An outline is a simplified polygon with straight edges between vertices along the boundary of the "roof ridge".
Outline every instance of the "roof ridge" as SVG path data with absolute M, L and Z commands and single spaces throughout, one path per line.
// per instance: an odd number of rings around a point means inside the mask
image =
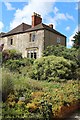
M 47 25 L 43 23 L 41 23 L 33 27 L 31 27 L 31 25 L 28 25 L 29 24 L 23 23 L 17 26 L 16 28 L 13 29 L 4 35 L 3 35 L 3 37 L 8 35 L 12 35 L 12 34 L 19 34 L 19 33 L 31 32 L 31 31 L 42 30 L 43 29 L 49 30 L 49 31 L 54 32 L 55 34 L 58 34 L 62 36 L 67 37 L 53 28 L 51 28 Z M 26 27 L 25 27 L 26 24 Z M 21 25 L 22 25 L 22 26 Z M 22 27 L 22 28 L 21 28 Z

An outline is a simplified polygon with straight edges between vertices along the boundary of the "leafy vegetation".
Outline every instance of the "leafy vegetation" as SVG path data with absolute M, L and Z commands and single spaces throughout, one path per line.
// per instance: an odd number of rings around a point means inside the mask
M 56 46 L 49 46 L 46 48 L 47 49 L 43 51 L 43 56 L 47 56 L 52 55 L 63 57 L 66 59 L 78 62 L 79 60 L 78 59 L 78 55 L 80 54 L 78 54 L 80 51 L 79 49 L 73 48 L 67 48 L 64 46 L 58 45 Z
M 51 46 L 46 49 L 43 53 L 43 57 L 35 60 L 26 58 L 16 57 L 18 56 L 15 55 L 19 53 L 14 52 L 14 50 L 8 53 L 10 57 L 4 57 L 4 59 L 2 63 L 2 74 L 3 72 L 2 79 L 2 92 L 3 96 L 2 97 L 3 103 L 2 116 L 2 120 L 7 119 L 22 119 L 29 120 L 27 119 L 46 120 L 50 120 L 56 118 L 62 118 L 66 115 L 65 114 L 70 112 L 75 109 L 74 105 L 75 105 L 79 102 L 80 98 L 79 94 L 80 72 L 80 60 L 79 53 L 80 49 L 73 48 L 69 49 L 66 48 L 62 46 Z M 6 56 L 5 54 L 1 57 Z
M 76 33 L 73 38 L 74 38 L 73 43 L 74 41 L 73 47 L 78 48 L 80 48 L 80 31 L 76 32 Z
M 35 60 L 33 65 L 32 72 L 29 73 L 31 73 L 31 77 L 34 79 L 41 80 L 49 80 L 47 81 L 55 80 L 53 81 L 57 80 L 60 81 L 60 79 L 73 79 L 75 76 L 76 75 L 75 70 L 77 67 L 76 63 L 72 61 L 65 59 L 62 57 L 50 56 L 46 56 L 48 57 L 43 57 L 39 59 Z
M 29 58 L 25 59 L 27 58 L 24 58 L 20 59 L 13 59 L 15 60 L 11 59 L 5 62 L 6 63 L 2 66 L 6 67 L 11 71 L 20 71 L 20 68 L 27 66 L 28 67 L 29 65 L 29 68 L 31 64 L 32 66 L 33 60 L 34 59 L 27 59 Z
M 61 110 L 62 106 L 70 106 L 74 103 L 75 104 L 80 98 L 79 93 L 78 95 L 79 89 L 79 81 L 77 80 L 69 80 L 65 82 L 58 82 L 54 81 L 49 82 L 45 81 L 36 81 L 29 78 L 24 77 L 18 74 L 10 73 L 6 73 L 11 75 L 13 79 L 14 87 L 13 92 L 10 92 L 5 102 L 4 104 L 3 102 L 3 118 L 23 118 L 27 119 L 31 118 L 35 118 L 36 115 L 36 119 L 40 119 L 42 118 L 43 120 L 52 118 L 53 117 L 58 117 L 62 114 L 58 112 L 62 111 Z M 22 100 L 19 98 L 24 97 L 25 99 L 26 100 Z M 6 77 L 5 80 L 7 79 Z
M 6 60 L 13 59 L 21 59 L 22 58 L 22 54 L 19 52 L 13 49 L 11 50 L 6 50 L 2 51 L 2 60 L 3 64 Z
M 5 101 L 6 101 L 7 98 L 10 93 L 13 93 L 14 89 L 14 85 L 12 76 L 11 75 L 11 74 L 4 72 L 2 78 L 2 100 Z

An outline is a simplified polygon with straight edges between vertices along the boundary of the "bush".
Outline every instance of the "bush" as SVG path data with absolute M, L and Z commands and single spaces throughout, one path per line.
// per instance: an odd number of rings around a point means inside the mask
M 5 50 L 3 51 L 2 52 L 2 62 L 4 62 L 10 58 L 9 51 L 10 50 Z
M 46 48 L 47 49 L 43 51 L 43 56 L 47 56 L 51 55 L 60 56 L 64 57 L 64 58 L 69 60 L 78 61 L 77 57 L 78 55 L 78 50 L 74 48 L 70 48 L 70 49 L 65 47 L 65 46 L 58 45 L 56 46 L 49 46 Z
M 29 66 L 33 63 L 33 60 L 27 58 L 23 58 L 21 59 L 17 59 L 13 60 L 11 59 L 7 61 L 4 65 L 4 66 L 8 68 L 12 71 L 20 71 L 20 66 L 22 70 L 22 67 Z
M 13 59 L 13 60 L 16 59 L 21 59 L 22 58 L 22 54 L 17 51 L 13 49 L 11 50 L 6 50 L 2 51 L 2 61 L 5 62 L 6 60 Z
M 60 79 L 70 79 L 74 76 L 72 75 L 75 75 L 75 71 L 76 67 L 77 66 L 75 62 L 68 60 L 67 60 L 62 57 L 50 56 L 46 56 L 48 57 L 43 57 L 34 61 L 34 62 L 31 74 L 30 73 L 31 78 L 35 79 L 38 80 L 36 79 L 41 80 L 48 80 L 52 79 L 55 80 L 55 78 Z
M 2 98 L 3 102 L 6 101 L 7 98 L 9 94 L 14 92 L 14 85 L 12 75 L 8 73 L 4 72 L 2 75 Z
M 22 58 L 22 54 L 19 52 L 13 49 L 11 50 L 9 50 L 10 55 L 10 59 L 21 59 Z
M 77 68 L 76 71 L 76 77 L 79 81 L 80 79 L 80 68 Z
M 2 52 L 0 52 L 0 67 L 2 63 Z

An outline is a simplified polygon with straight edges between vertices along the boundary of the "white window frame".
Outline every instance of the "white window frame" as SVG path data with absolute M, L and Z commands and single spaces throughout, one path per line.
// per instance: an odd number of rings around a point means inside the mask
M 37 51 L 35 50 L 28 50 L 27 53 L 27 57 L 30 58 L 35 58 L 36 60 L 37 56 Z M 35 54 L 36 52 L 36 59 L 35 57 L 34 53 Z M 31 57 L 31 55 L 32 53 L 33 55 L 32 56 L 34 57 Z

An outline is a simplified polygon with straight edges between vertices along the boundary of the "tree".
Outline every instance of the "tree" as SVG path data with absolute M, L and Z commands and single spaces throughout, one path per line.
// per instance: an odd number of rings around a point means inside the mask
M 74 44 L 73 47 L 78 48 L 80 47 L 80 30 L 78 33 L 77 31 L 74 37 L 73 36 L 74 40 L 73 39 Z
M 46 56 L 53 55 L 63 57 L 66 59 L 76 61 L 77 59 L 77 51 L 79 51 L 75 49 L 77 48 L 66 48 L 66 47 L 61 45 L 55 46 L 51 45 L 53 46 L 48 46 L 43 52 L 43 57 Z

